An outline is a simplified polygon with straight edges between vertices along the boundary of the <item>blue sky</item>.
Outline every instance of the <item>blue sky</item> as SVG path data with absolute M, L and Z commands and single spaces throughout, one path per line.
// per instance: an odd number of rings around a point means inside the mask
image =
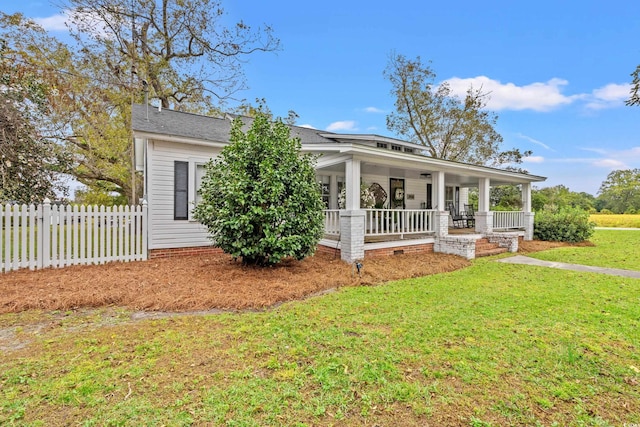
M 394 136 L 386 127 L 386 115 L 394 109 L 391 87 L 382 74 L 392 50 L 411 58 L 420 56 L 424 62 L 430 60 L 439 81 L 447 81 L 463 95 L 470 83 L 491 92 L 489 107 L 499 115 L 497 129 L 505 139 L 503 149 L 515 147 L 534 152 L 523 166 L 534 174 L 549 177 L 540 187 L 564 184 L 574 191 L 584 191 L 595 195 L 609 172 L 616 169 L 640 168 L 640 107 L 625 107 L 623 101 L 629 97 L 630 74 L 640 62 L 640 2 L 632 0 L 533 1 L 476 1 L 436 2 L 424 0 L 369 1 L 329 0 L 318 2 L 280 0 L 254 1 L 222 1 L 230 20 L 243 20 L 251 26 L 271 25 L 283 48 L 277 53 L 254 54 L 244 66 L 249 89 L 239 95 L 249 101 L 263 97 L 276 115 L 286 116 L 288 109 L 299 113 L 298 124 L 326 130 Z M 59 10 L 46 0 L 0 0 L 4 12 L 20 12 L 41 22 L 55 31 Z

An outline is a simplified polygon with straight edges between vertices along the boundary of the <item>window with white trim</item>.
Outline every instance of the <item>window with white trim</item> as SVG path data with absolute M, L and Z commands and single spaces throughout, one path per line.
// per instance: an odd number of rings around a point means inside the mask
M 174 161 L 174 220 L 189 220 L 189 162 L 181 161 Z
M 317 179 L 320 189 L 322 200 L 324 205 L 326 209 L 330 209 L 330 194 L 331 196 L 330 187 L 331 187 L 330 182 L 330 176 L 324 175 L 318 175 Z
M 206 172 L 206 163 L 200 159 L 190 159 L 187 161 L 174 161 L 174 220 L 193 220 L 191 213 L 192 209 L 202 200 L 202 196 L 198 193 L 204 176 Z
M 204 163 L 196 163 L 195 166 L 194 192 L 195 201 L 195 205 L 201 202 L 202 198 L 203 197 L 199 194 L 199 190 L 201 186 L 202 180 L 206 172 L 206 168 Z

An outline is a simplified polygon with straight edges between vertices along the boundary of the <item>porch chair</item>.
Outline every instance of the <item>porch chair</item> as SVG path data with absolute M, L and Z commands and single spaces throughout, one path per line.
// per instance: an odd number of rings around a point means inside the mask
M 454 228 L 462 228 L 466 227 L 466 218 L 465 216 L 461 214 L 456 212 L 455 206 L 452 202 L 448 204 L 448 208 L 453 224 Z
M 475 212 L 474 205 L 472 204 L 465 204 L 464 207 L 464 215 L 466 219 L 466 226 L 469 228 L 475 227 Z

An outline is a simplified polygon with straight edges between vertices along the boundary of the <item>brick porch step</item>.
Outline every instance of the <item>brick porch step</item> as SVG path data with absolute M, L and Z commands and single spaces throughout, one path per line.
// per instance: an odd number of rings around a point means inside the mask
M 507 252 L 507 248 L 500 247 L 497 243 L 493 243 L 489 242 L 487 238 L 484 238 L 476 240 L 475 250 L 475 254 L 476 258 L 481 257 L 495 255 Z

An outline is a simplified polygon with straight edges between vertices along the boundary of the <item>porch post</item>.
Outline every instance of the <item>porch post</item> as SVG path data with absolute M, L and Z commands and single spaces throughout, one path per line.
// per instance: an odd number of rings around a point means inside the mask
M 433 173 L 432 174 L 432 204 L 433 208 L 439 211 L 446 211 L 445 200 L 445 173 L 442 171 L 438 171 Z
M 360 210 L 360 180 L 361 162 L 357 159 L 350 159 L 345 162 L 345 177 L 346 197 L 345 206 L 346 210 Z
M 330 199 L 329 208 L 332 209 L 338 209 L 338 191 L 337 193 L 338 184 L 337 175 L 331 173 L 330 178 Z
M 522 208 L 524 215 L 524 223 L 525 231 L 524 240 L 533 240 L 534 228 L 534 221 L 535 213 L 531 211 L 531 183 L 527 183 L 521 185 L 522 199 Z
M 526 213 L 531 211 L 531 186 L 530 182 L 525 184 L 521 184 L 521 189 L 522 207 L 522 211 Z
M 449 217 L 449 213 L 446 209 L 445 202 L 445 173 L 442 171 L 437 171 L 432 173 L 432 206 L 436 209 L 435 216 L 435 225 L 434 229 L 436 236 L 441 237 L 448 235 Z
M 478 189 L 478 210 L 475 214 L 475 230 L 479 233 L 491 233 L 493 230 L 493 212 L 490 211 L 490 178 L 479 178 Z
M 365 224 L 365 212 L 361 210 L 346 210 L 340 212 L 340 235 L 341 259 L 349 263 L 353 263 L 364 258 L 364 246 Z
M 365 216 L 365 212 L 360 209 L 360 180 L 361 162 L 357 159 L 350 159 L 345 162 L 345 186 L 346 197 L 345 204 L 346 210 L 340 211 L 340 229 L 341 251 L 341 259 L 349 263 L 353 263 L 364 258 Z

